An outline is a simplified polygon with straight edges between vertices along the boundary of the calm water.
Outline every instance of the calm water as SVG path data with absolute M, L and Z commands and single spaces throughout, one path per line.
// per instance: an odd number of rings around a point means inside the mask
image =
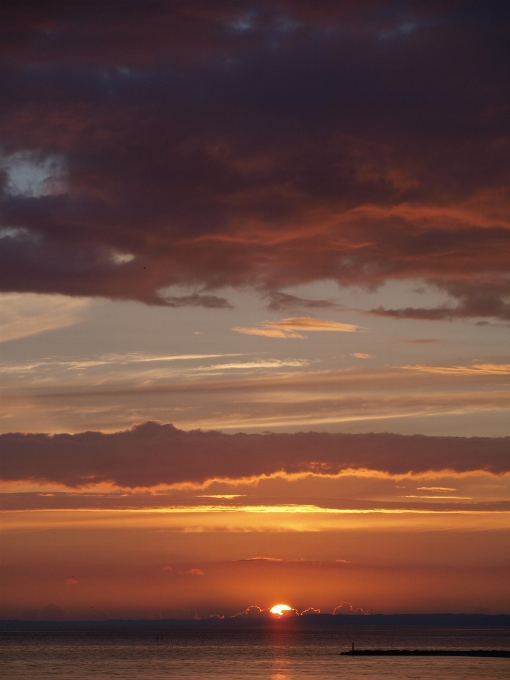
M 260 680 L 286 680 L 334 678 L 354 680 L 391 678 L 396 680 L 429 678 L 459 680 L 509 679 L 510 673 L 510 659 L 444 658 L 368 658 L 339 656 L 339 652 L 348 649 L 353 641 L 360 648 L 399 648 L 510 649 L 510 628 L 364 626 L 339 626 L 314 630 L 291 630 L 278 626 L 264 629 L 200 627 L 193 628 L 164 624 L 157 628 L 152 625 L 123 628 L 108 626 L 83 626 L 70 629 L 54 626 L 47 630 L 1 631 L 0 636 L 0 674 L 3 679 L 29 680 L 89 680 L 93 679 L 142 680 L 213 678 Z M 165 638 L 156 641 L 156 635 L 162 633 Z

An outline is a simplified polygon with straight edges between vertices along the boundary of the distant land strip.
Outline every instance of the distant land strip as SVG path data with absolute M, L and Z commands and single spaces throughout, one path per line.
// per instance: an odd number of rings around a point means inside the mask
M 419 649 L 415 650 L 405 649 L 360 649 L 358 650 L 351 650 L 339 653 L 340 655 L 357 656 L 447 656 L 480 657 L 506 658 L 510 658 L 510 650 L 437 650 Z

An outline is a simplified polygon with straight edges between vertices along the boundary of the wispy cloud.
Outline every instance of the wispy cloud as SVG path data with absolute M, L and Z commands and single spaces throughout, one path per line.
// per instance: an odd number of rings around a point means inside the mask
M 247 558 L 236 560 L 233 561 L 237 562 L 275 562 L 280 563 L 283 561 L 281 558 L 269 557 L 253 557 L 249 558 Z
M 468 496 L 450 495 L 426 495 L 404 495 L 403 498 L 421 499 L 420 498 L 432 500 L 433 499 L 439 499 L 443 500 L 447 499 L 458 500 L 473 500 L 473 498 Z
M 213 369 L 194 367 L 181 371 L 170 371 L 166 368 L 123 375 L 116 371 L 108 375 L 80 375 L 75 371 L 58 374 L 49 367 L 41 373 L 10 374 L 3 386 L 5 401 L 2 417 L 4 431 L 23 430 L 28 418 L 34 431 L 77 431 L 91 429 L 114 431 L 131 427 L 132 423 L 147 420 L 171 420 L 184 429 L 230 429 L 295 427 L 417 418 L 421 419 L 454 414 L 461 416 L 492 411 L 503 412 L 509 408 L 508 374 L 502 370 L 457 372 L 426 370 L 388 366 L 372 367 L 372 361 L 360 360 L 346 370 L 312 370 L 308 367 L 282 366 L 279 359 L 270 358 L 271 366 L 257 368 Z M 429 426 L 423 421 L 415 425 L 422 431 Z M 465 420 L 469 432 L 476 434 Z M 496 434 L 506 433 L 502 428 Z
M 220 364 L 215 364 L 207 367 L 203 366 L 192 370 L 199 372 L 205 372 L 223 370 L 232 370 L 237 369 L 246 370 L 260 368 L 277 368 L 289 366 L 290 367 L 302 367 L 306 366 L 311 362 L 302 359 L 286 360 L 269 359 L 267 360 L 260 360 L 248 362 L 240 362 Z
M 413 370 L 423 372 L 450 375 L 506 375 L 510 374 L 510 364 L 501 364 L 482 363 L 469 366 L 431 366 L 418 364 L 402 366 L 403 369 Z
M 54 370 L 58 369 L 83 371 L 83 370 L 106 366 L 126 366 L 136 364 L 173 362 L 180 361 L 190 361 L 214 358 L 240 356 L 245 356 L 245 354 L 235 353 L 195 354 L 169 355 L 150 355 L 138 353 L 129 353 L 125 354 L 114 354 L 102 355 L 96 358 L 86 359 L 74 359 L 64 360 L 53 357 L 49 357 L 40 361 L 22 364 L 18 363 L 5 364 L 0 369 L 3 373 L 25 372 L 44 367 Z
M 295 338 L 302 339 L 306 337 L 293 331 L 288 331 L 276 328 L 267 327 L 259 328 L 255 327 L 233 327 L 232 330 L 245 335 L 253 335 L 274 338 Z
M 2 308 L 0 332 L 0 342 L 4 342 L 34 335 L 74 325 L 84 320 L 91 305 L 91 301 L 83 298 L 73 298 L 62 295 L 45 295 L 10 293 L 0 295 L 0 303 Z
M 287 559 L 271 557 L 253 557 L 235 560 L 233 561 L 237 563 L 242 562 L 251 562 L 272 563 L 289 565 L 312 566 L 322 566 L 324 563 L 316 560 L 310 560 L 303 558 L 291 559 Z
M 271 310 L 276 311 L 287 309 L 295 309 L 299 308 L 312 309 L 328 309 L 334 311 L 340 311 L 344 308 L 331 300 L 323 299 L 310 299 L 304 298 L 278 291 L 269 293 L 270 303 L 267 307 Z
M 265 321 L 258 327 L 235 327 L 231 329 L 242 334 L 253 335 L 257 335 L 276 338 L 305 338 L 299 331 L 316 332 L 354 332 L 362 330 L 359 326 L 355 325 L 317 319 L 309 317 L 297 317 L 271 321 Z
M 438 492 L 445 491 L 457 491 L 457 489 L 452 487 L 429 486 L 428 486 L 417 487 L 418 492 L 419 491 L 434 491 Z

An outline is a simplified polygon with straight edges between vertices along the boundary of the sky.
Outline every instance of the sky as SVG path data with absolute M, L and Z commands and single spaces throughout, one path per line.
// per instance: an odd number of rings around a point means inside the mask
M 4 0 L 0 8 L 0 167 L 1 445 L 2 579 L 1 619 L 72 619 L 264 616 L 275 603 L 288 603 L 292 615 L 315 612 L 345 614 L 455 612 L 510 613 L 510 374 L 509 11 L 497 1 L 281 0 L 113 0 L 102 2 Z

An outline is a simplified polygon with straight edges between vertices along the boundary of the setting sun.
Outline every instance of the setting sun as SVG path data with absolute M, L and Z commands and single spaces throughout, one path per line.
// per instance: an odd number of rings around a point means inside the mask
M 291 611 L 292 608 L 290 606 L 283 604 L 277 604 L 270 609 L 270 612 L 277 615 L 282 616 L 284 612 L 289 611 Z

